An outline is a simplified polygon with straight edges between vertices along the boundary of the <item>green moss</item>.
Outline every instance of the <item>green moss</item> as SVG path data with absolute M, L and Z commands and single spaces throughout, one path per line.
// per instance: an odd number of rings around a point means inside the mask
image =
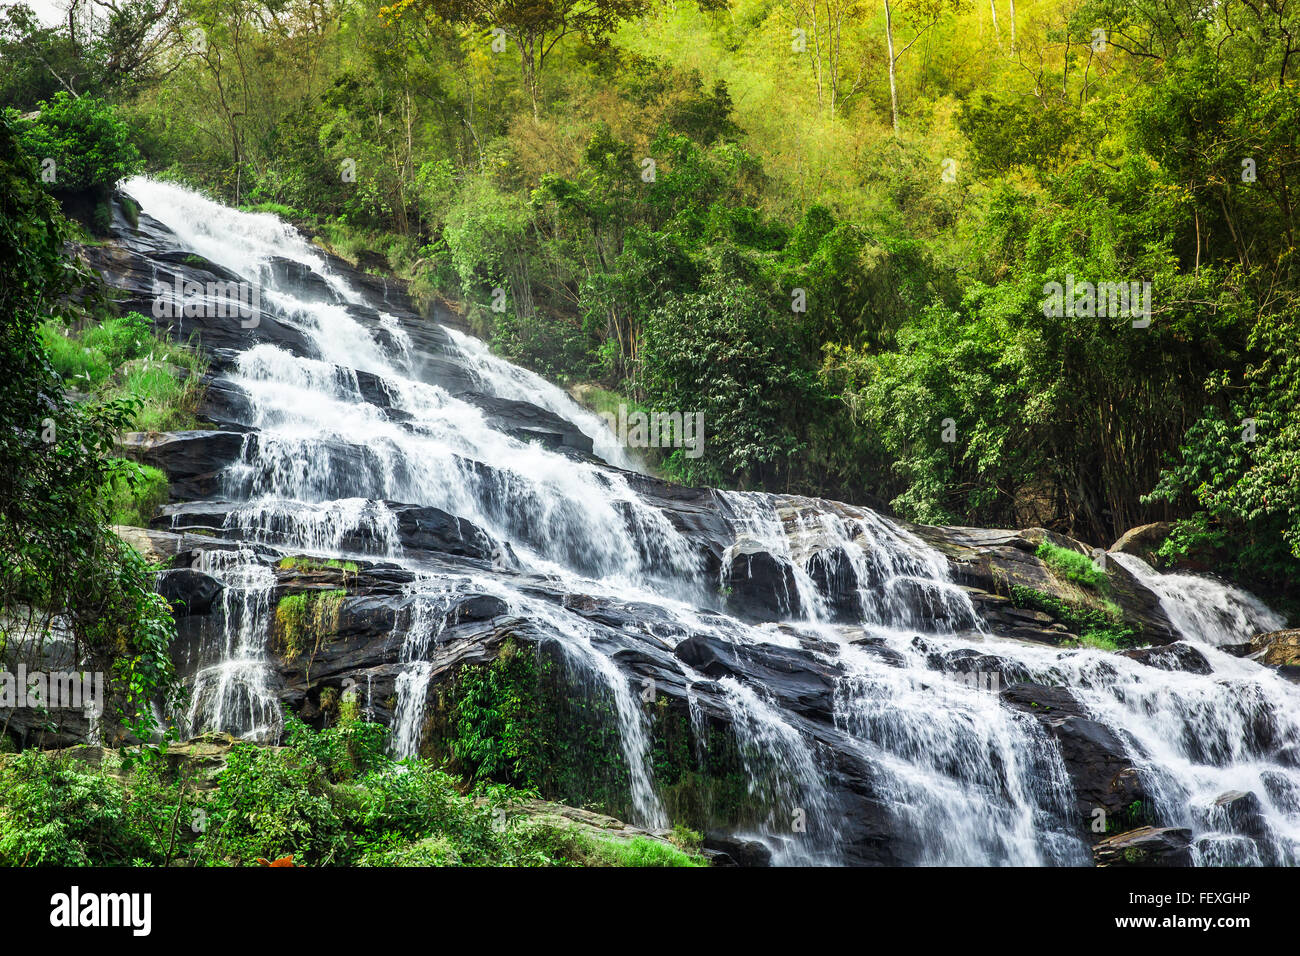
M 120 206 L 126 219 L 133 228 L 138 228 L 138 220 L 140 209 L 139 205 L 129 196 L 123 195 L 120 198 Z
M 339 610 L 346 595 L 344 590 L 304 592 L 283 597 L 277 606 L 274 633 L 277 652 L 287 661 L 292 661 L 310 649 L 314 651 L 324 639 L 337 631 Z
M 1068 548 L 1061 547 L 1045 540 L 1037 547 L 1036 555 L 1058 575 L 1068 580 L 1099 593 L 1106 593 L 1109 588 L 1109 580 L 1106 572 L 1095 565 L 1091 558 L 1084 554 Z
M 284 571 L 296 570 L 305 571 L 332 569 L 340 570 L 347 574 L 355 575 L 359 573 L 359 567 L 355 561 L 336 559 L 322 559 L 305 556 L 288 556 L 277 562 L 277 568 Z

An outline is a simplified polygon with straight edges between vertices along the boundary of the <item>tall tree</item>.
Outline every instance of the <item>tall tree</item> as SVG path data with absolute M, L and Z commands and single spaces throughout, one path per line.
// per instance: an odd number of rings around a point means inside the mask
M 580 34 L 593 43 L 604 43 L 623 21 L 642 15 L 649 9 L 650 0 L 400 0 L 395 9 L 416 5 L 449 22 L 468 24 L 487 31 L 498 30 L 517 47 L 523 84 L 528 94 L 535 119 L 540 118 L 541 76 L 548 58 L 563 38 Z

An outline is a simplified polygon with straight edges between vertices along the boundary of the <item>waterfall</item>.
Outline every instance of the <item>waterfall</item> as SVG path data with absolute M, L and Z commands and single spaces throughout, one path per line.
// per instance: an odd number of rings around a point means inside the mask
M 258 561 L 253 549 L 243 548 L 234 551 L 206 550 L 199 553 L 195 567 L 224 583 L 220 620 L 224 623 L 225 633 L 218 658 L 197 670 L 185 723 L 191 733 L 221 729 L 252 740 L 273 741 L 279 734 L 280 711 L 274 691 L 267 645 L 272 612 L 271 597 L 275 582 L 273 571 Z
M 1086 813 L 1060 747 L 1043 721 L 999 693 L 1012 684 L 1068 689 L 1095 736 L 1110 734 L 1141 776 L 1149 820 L 1192 830 L 1194 860 L 1206 864 L 1300 861 L 1300 691 L 1274 672 L 1221 651 L 1282 620 L 1250 596 L 1205 578 L 1159 574 L 1129 555 L 1109 556 L 1155 593 L 1171 622 L 1207 661 L 1206 673 L 1164 668 L 1113 653 L 1030 644 L 1004 637 L 984 623 L 944 556 L 903 525 L 867 509 L 794 496 L 720 491 L 681 517 L 648 492 L 632 458 L 600 421 L 551 384 L 492 355 L 476 339 L 383 306 L 331 267 L 327 256 L 273 216 L 240 213 L 176 185 L 138 178 L 123 187 L 183 247 L 260 286 L 262 307 L 283 333 L 222 356 L 220 377 L 247 399 L 242 450 L 218 477 L 223 536 L 241 543 L 235 550 L 201 550 L 197 567 L 221 581 L 223 633 L 196 671 L 188 725 L 270 740 L 278 733 L 277 687 L 267 647 L 277 577 L 266 552 L 377 560 L 407 573 L 391 635 L 395 658 L 392 749 L 401 758 L 420 752 L 429 688 L 455 602 L 464 594 L 489 595 L 560 653 L 584 692 L 608 704 L 634 822 L 657 829 L 673 822 L 656 772 L 654 694 L 642 696 L 645 673 L 681 689 L 699 759 L 711 726 L 726 724 L 750 800 L 764 804 L 736 832 L 766 845 L 776 863 L 843 863 L 852 846 L 885 847 L 889 861 L 923 865 L 1074 865 L 1090 863 Z M 425 562 L 403 545 L 404 508 L 437 509 L 478 529 L 486 539 L 476 558 Z M 590 438 L 593 455 L 572 454 L 509 429 L 473 393 L 528 404 Z M 1219 798 L 1238 790 L 1256 795 L 1263 834 L 1244 841 Z M 765 617 L 744 606 L 746 588 L 764 592 L 773 603 Z M 697 546 L 701 527 L 724 542 L 714 550 Z M 429 370 L 431 353 L 464 382 Z M 297 280 L 285 279 L 285 260 L 301 269 Z
M 1122 553 L 1110 553 L 1106 557 L 1127 569 L 1157 594 L 1163 609 L 1179 632 L 1187 639 L 1218 646 L 1243 643 L 1256 634 L 1279 630 L 1285 627 L 1285 618 L 1268 608 L 1253 595 L 1212 578 L 1192 574 L 1158 573 L 1139 557 Z
M 400 660 L 407 665 L 397 679 L 396 686 L 397 699 L 393 723 L 393 752 L 399 759 L 417 755 L 426 707 L 428 686 L 433 670 L 432 663 L 426 659 L 431 643 L 444 628 L 450 603 L 449 595 L 431 595 L 417 590 L 413 590 L 413 604 L 403 627 L 404 633 Z

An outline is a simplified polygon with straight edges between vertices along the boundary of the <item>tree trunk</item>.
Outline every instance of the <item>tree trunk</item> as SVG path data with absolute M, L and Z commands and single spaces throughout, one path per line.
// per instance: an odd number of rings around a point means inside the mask
M 1014 0 L 1010 0 L 1010 35 L 1011 51 L 1014 53 L 1016 49 L 1016 28 L 1015 5 Z
M 995 0 L 990 0 L 990 6 L 993 28 L 995 36 L 1000 45 L 1000 31 L 997 19 Z
M 894 135 L 897 137 L 899 130 L 898 103 L 896 85 L 896 61 L 892 36 L 892 15 L 889 0 L 884 0 L 884 7 L 886 22 L 886 30 L 891 106 L 891 116 Z

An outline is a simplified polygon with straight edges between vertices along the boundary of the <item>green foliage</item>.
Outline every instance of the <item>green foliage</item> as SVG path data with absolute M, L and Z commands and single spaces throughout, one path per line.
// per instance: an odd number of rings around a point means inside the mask
M 156 336 L 148 319 L 136 312 L 117 317 L 106 317 L 100 323 L 86 325 L 78 331 L 63 322 L 51 319 L 42 323 L 39 336 L 53 367 L 68 388 L 89 392 L 101 400 L 128 403 L 132 410 L 124 424 L 128 429 L 148 431 L 180 430 L 198 427 L 195 415 L 201 396 L 201 381 L 206 364 L 195 348 L 182 347 Z
M 521 647 L 513 641 L 505 643 L 495 661 L 485 667 L 463 669 L 458 678 L 458 692 L 448 714 L 458 732 L 451 744 L 451 754 L 463 767 L 471 768 L 475 778 L 508 780 L 524 786 L 535 785 L 546 772 L 542 723 L 538 719 L 541 702 L 538 692 L 537 659 L 531 647 Z
M 1036 610 L 1049 614 L 1079 636 L 1081 645 L 1109 650 L 1139 646 L 1141 638 L 1134 629 L 1125 623 L 1119 608 L 1111 602 L 1095 607 L 1066 602 L 1033 589 L 1013 584 L 1010 588 L 1014 606 Z
M 131 141 L 129 129 L 111 104 L 90 96 L 74 97 L 60 90 L 50 99 L 39 104 L 40 116 L 33 120 L 20 120 L 16 110 L 10 110 L 10 118 L 17 123 L 20 147 L 30 156 L 41 162 L 52 160 L 54 180 L 48 184 L 53 192 L 63 193 L 87 190 L 102 193 L 107 192 L 120 180 L 140 172 L 144 159 Z
M 0 866 L 79 866 L 254 865 L 255 861 L 293 855 L 295 865 L 427 866 L 431 865 L 516 866 L 701 866 L 705 862 L 691 851 L 640 838 L 626 843 L 593 838 L 558 824 L 531 819 L 522 794 L 500 786 L 484 786 L 466 795 L 456 779 L 417 759 L 395 763 L 386 751 L 386 729 L 361 722 L 315 732 L 289 714 L 285 722 L 285 747 L 274 748 L 241 743 L 232 748 L 209 793 L 196 792 L 185 771 L 154 765 L 128 768 L 112 753 L 97 765 L 77 760 L 76 751 L 57 753 L 32 750 L 0 758 Z
M 651 407 L 702 413 L 705 431 L 702 457 L 690 458 L 684 448 L 670 454 L 665 465 L 685 482 L 775 483 L 792 470 L 792 461 L 803 448 L 795 410 L 818 398 L 813 376 L 789 365 L 794 338 L 782 316 L 749 288 L 721 274 L 701 292 L 676 297 L 647 317 L 642 355 L 645 369 L 642 384 Z
M 108 522 L 113 525 L 146 526 L 157 510 L 169 497 L 167 475 L 155 467 L 123 461 L 120 469 L 110 480 L 104 492 Z
M 117 763 L 111 756 L 99 769 L 91 769 L 64 753 L 48 753 L 33 749 L 0 760 L 0 866 L 162 865 L 167 859 L 169 825 L 172 821 L 171 795 L 151 767 L 138 767 L 126 775 L 126 785 L 108 770 Z
M 675 847 L 643 837 L 635 837 L 629 840 L 613 840 L 589 839 L 590 857 L 585 861 L 586 865 L 636 867 L 695 867 L 708 866 L 703 858 L 691 855 Z
M 139 555 L 107 529 L 104 490 L 123 470 L 112 441 L 136 410 L 131 400 L 113 400 L 89 406 L 73 403 L 63 393 L 63 383 L 44 348 L 40 328 L 50 315 L 69 318 L 65 296 L 76 278 L 62 256 L 66 230 L 59 212 L 38 185 L 34 165 L 18 148 L 10 120 L 0 118 L 0 365 L 6 370 L 0 385 L 0 452 L 7 464 L 0 476 L 0 618 L 8 622 L 25 618 L 16 608 L 34 608 L 38 613 L 37 627 L 25 632 L 7 627 L 2 639 L 8 663 L 38 664 L 47 622 L 57 614 L 70 622 L 78 656 L 92 669 L 106 670 L 112 680 L 108 718 L 143 740 L 154 731 L 153 703 L 157 697 L 174 698 L 180 691 L 167 648 L 174 632 L 170 607 L 153 590 L 153 572 Z
M 277 647 L 286 660 L 293 660 L 302 654 L 315 649 L 337 630 L 339 611 L 347 592 L 340 589 L 321 591 L 310 591 L 284 596 L 277 605 L 274 631 Z

